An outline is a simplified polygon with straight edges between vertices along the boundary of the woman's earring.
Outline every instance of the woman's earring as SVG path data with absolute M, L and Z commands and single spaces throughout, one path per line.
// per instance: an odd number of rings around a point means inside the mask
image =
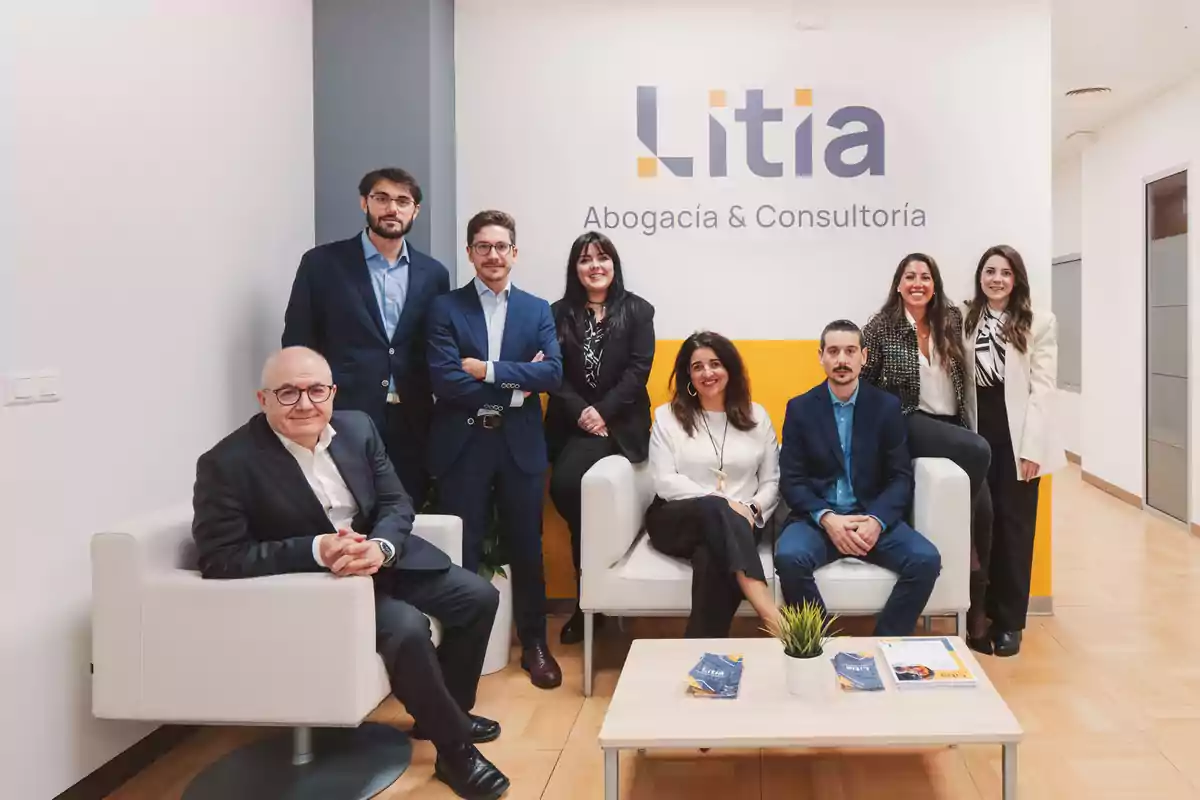
M 696 397 L 697 393 L 693 384 L 691 381 L 689 381 L 686 388 L 687 393 L 692 397 Z

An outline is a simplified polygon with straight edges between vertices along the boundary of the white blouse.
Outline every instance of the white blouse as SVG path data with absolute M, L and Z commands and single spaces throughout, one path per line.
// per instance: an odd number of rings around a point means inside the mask
M 931 335 L 929 345 L 930 357 L 926 358 L 918 346 L 919 371 L 920 383 L 918 410 L 930 415 L 945 416 L 957 416 L 959 412 L 957 398 L 949 371 L 943 368 L 934 337 Z M 906 316 L 910 324 L 916 329 L 916 322 L 906 310 Z
M 649 458 L 656 494 L 667 501 L 694 498 L 714 494 L 745 503 L 756 502 L 765 520 L 770 518 L 778 502 L 779 469 L 777 439 L 769 417 L 761 405 L 752 402 L 751 411 L 756 424 L 750 431 L 742 431 L 727 423 L 726 413 L 702 411 L 694 435 L 688 436 L 667 404 L 656 408 L 649 446 Z M 724 489 L 718 490 L 719 470 L 725 474 Z

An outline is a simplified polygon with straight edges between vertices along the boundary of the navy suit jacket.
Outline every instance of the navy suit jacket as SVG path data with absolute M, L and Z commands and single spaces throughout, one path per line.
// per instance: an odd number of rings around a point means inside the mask
M 887 529 L 903 519 L 911 501 L 913 490 L 913 472 L 907 442 L 906 426 L 897 397 L 860 379 L 855 406 L 851 439 L 851 487 L 865 513 L 877 517 Z M 844 460 L 827 382 L 823 382 L 808 392 L 789 401 L 786 412 L 780 456 L 780 490 L 793 518 L 801 518 L 811 523 L 811 514 L 831 507 L 826 497 L 844 471 Z
M 384 417 L 389 376 L 394 377 L 405 411 L 415 416 L 414 425 L 423 430 L 432 406 L 424 337 L 428 311 L 434 298 L 449 291 L 449 275 L 445 265 L 416 250 L 409 241 L 409 284 L 402 313 L 393 336 L 388 340 L 370 278 L 360 234 L 351 238 L 315 247 L 303 256 L 295 278 L 285 317 L 282 346 L 307 346 L 321 353 L 329 361 L 337 388 L 335 408 L 366 411 L 380 431 L 385 429 Z
M 460 366 L 464 357 L 488 361 L 488 334 L 480 300 L 473 282 L 435 299 L 429 315 L 427 359 L 436 403 L 433 412 L 429 453 L 431 475 L 441 476 L 452 466 L 467 443 L 475 436 L 503 436 L 520 470 L 533 475 L 547 469 L 548 461 L 539 393 L 558 389 L 562 376 L 562 361 L 554 321 L 547 301 L 512 286 L 508 300 L 505 327 L 499 357 L 494 366 L 495 383 L 489 384 L 472 377 Z M 489 408 L 503 413 L 502 431 L 484 431 L 475 419 L 477 411 Z M 514 390 L 531 391 L 521 407 L 510 407 Z M 534 364 L 530 361 L 541 350 L 545 360 Z
M 324 571 L 311 554 L 314 536 L 336 532 L 298 464 L 260 413 L 198 459 L 194 495 L 193 537 L 197 546 L 199 567 L 204 578 L 245 578 L 286 573 Z M 393 569 L 444 570 L 450 566 L 449 558 L 438 548 L 411 533 L 415 510 L 393 469 L 379 435 L 368 417 L 360 411 L 334 412 L 330 423 L 336 432 L 328 451 L 358 506 L 358 516 L 351 522 L 354 530 L 371 538 L 387 539 L 396 549 L 396 560 L 377 574 Z

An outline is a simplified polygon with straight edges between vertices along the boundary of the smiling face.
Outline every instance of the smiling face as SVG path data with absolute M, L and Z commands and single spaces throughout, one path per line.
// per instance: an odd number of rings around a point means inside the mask
M 935 286 L 931 268 L 927 262 L 916 260 L 907 264 L 901 274 L 897 289 L 906 308 L 913 309 L 922 309 L 933 300 L 935 292 Z
M 500 225 L 486 225 L 474 234 L 467 248 L 468 256 L 475 269 L 478 276 L 483 282 L 494 290 L 501 288 L 507 281 L 509 274 L 516 259 L 517 250 L 512 240 L 511 231 Z
M 278 352 L 267 361 L 262 374 L 262 387 L 257 393 L 258 401 L 271 427 L 279 434 L 304 446 L 311 446 L 327 425 L 333 412 L 333 397 L 336 393 L 329 365 L 322 356 L 307 348 L 291 347 Z
M 592 242 L 584 249 L 576 263 L 576 273 L 579 280 L 590 296 L 605 296 L 613 281 L 614 275 L 614 264 L 611 256 L 603 251 L 598 243 Z
M 704 399 L 715 400 L 723 397 L 729 378 L 728 371 L 712 348 L 704 347 L 699 347 L 692 353 L 689 364 L 689 379 L 699 397 Z
M 1006 305 L 1013 291 L 1015 279 L 1012 266 L 1005 257 L 999 254 L 994 254 L 986 260 L 980 273 L 980 287 L 991 304 L 1000 307 Z

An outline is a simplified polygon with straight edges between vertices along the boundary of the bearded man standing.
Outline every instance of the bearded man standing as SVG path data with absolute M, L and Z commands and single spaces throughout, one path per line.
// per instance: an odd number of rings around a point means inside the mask
M 337 410 L 360 410 L 369 415 L 382 435 L 388 455 L 401 482 L 418 510 L 424 503 L 428 486 L 427 459 L 428 431 L 433 402 L 426 356 L 425 318 L 434 298 L 449 291 L 449 272 L 443 264 L 411 247 L 406 237 L 421 210 L 422 192 L 417 180 L 403 169 L 388 167 L 369 172 L 359 183 L 360 204 L 367 223 L 360 235 L 312 248 L 301 259 L 287 308 L 282 346 L 305 346 L 322 354 L 332 367 Z

